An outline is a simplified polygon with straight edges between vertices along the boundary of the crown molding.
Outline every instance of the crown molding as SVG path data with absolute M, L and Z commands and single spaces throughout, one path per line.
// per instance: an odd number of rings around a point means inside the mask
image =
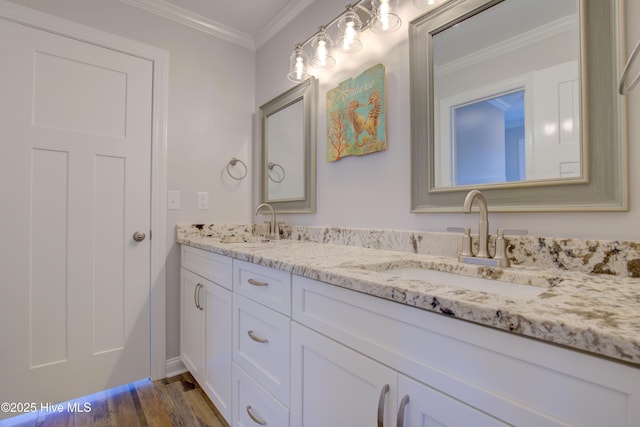
M 290 0 L 284 8 L 270 20 L 255 34 L 253 38 L 256 49 L 261 47 L 263 45 L 290 22 L 294 20 L 302 11 L 312 4 L 314 0 Z
M 192 28 L 252 50 L 255 50 L 263 45 L 290 22 L 315 0 L 290 0 L 284 8 L 277 14 L 254 35 L 239 31 L 220 23 L 170 3 L 164 0 L 120 0 L 121 2 L 155 14 Z
M 253 38 L 250 34 L 238 31 L 230 27 L 180 7 L 174 5 L 164 0 L 119 0 L 124 3 L 139 8 L 195 29 L 252 50 L 255 50 Z

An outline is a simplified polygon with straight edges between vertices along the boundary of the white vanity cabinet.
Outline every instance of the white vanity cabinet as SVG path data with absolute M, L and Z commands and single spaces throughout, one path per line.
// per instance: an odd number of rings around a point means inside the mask
M 290 346 L 291 274 L 286 272 L 234 259 L 233 266 L 233 385 L 234 395 L 233 426 L 242 427 L 257 426 L 263 424 L 284 427 L 289 426 L 290 372 Z
M 232 320 L 232 259 L 227 257 L 182 245 L 181 292 L 181 359 L 226 420 L 231 420 L 232 380 L 231 370 L 232 338 L 231 324 Z
M 493 426 L 510 425 L 540 427 L 545 426 L 640 426 L 640 369 L 463 321 L 308 279 L 294 276 L 292 285 L 291 424 L 298 426 L 328 426 L 376 425 L 382 387 L 389 383 L 389 390 L 384 400 L 384 423 L 377 425 L 411 427 L 426 425 L 462 426 Z M 409 401 L 402 405 L 405 394 Z

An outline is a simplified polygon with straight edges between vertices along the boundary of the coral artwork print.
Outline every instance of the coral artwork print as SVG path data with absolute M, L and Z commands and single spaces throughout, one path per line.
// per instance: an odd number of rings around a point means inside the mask
M 358 76 L 340 83 L 338 87 L 328 91 L 326 100 L 327 122 L 327 160 L 333 162 L 347 156 L 360 155 L 386 150 L 387 148 L 384 105 L 384 88 L 385 70 L 384 65 L 378 64 L 368 69 Z

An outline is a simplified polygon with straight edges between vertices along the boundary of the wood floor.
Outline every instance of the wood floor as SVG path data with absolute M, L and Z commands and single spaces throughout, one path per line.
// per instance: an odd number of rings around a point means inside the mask
M 112 427 L 173 427 L 228 427 L 213 405 L 198 384 L 188 372 L 174 377 L 153 382 L 149 380 L 130 384 L 74 400 L 64 404 L 65 411 L 58 413 L 42 411 L 23 415 L 6 420 L 0 421 L 0 427 L 80 427 L 89 426 Z M 81 412 L 76 409 L 90 408 L 89 412 Z

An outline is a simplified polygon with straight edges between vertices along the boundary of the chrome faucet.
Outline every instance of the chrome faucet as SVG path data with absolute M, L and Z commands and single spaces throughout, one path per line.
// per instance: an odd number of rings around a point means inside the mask
M 270 228 L 269 232 L 270 236 L 264 236 L 269 237 L 277 241 L 280 237 L 279 226 L 276 220 L 276 216 L 275 211 L 271 205 L 267 203 L 263 203 L 258 205 L 256 209 L 255 214 L 257 216 L 262 208 L 268 208 L 271 214 Z
M 479 247 L 478 252 L 476 255 L 477 258 L 490 258 L 488 251 L 488 232 L 489 228 L 488 219 L 488 211 L 486 199 L 482 193 L 478 190 L 472 190 L 467 195 L 465 199 L 463 209 L 464 213 L 471 213 L 471 209 L 474 201 L 477 200 L 477 205 L 478 203 L 480 217 L 478 229 L 479 241 Z

